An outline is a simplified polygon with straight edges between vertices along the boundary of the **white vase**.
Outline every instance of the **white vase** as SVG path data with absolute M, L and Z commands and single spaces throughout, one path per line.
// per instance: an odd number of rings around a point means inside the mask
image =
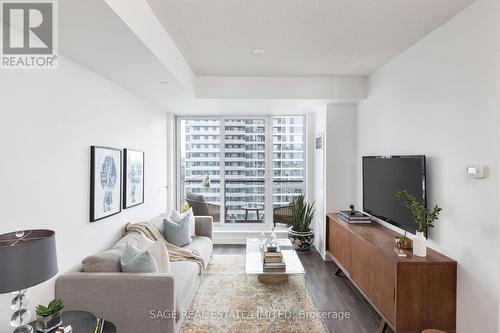
M 427 245 L 426 247 L 427 240 L 425 237 L 423 232 L 417 232 L 416 236 L 413 240 L 413 254 L 416 256 L 422 257 L 426 257 L 427 249 Z

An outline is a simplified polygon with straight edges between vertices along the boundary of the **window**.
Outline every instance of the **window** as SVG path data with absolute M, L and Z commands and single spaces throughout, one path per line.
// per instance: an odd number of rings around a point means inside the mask
M 221 205 L 220 186 L 220 121 L 217 119 L 188 119 L 179 121 L 178 125 L 180 144 L 180 176 L 179 183 L 181 201 L 187 200 L 194 210 L 198 210 L 198 215 L 203 214 L 214 216 L 214 222 L 220 222 L 221 218 L 220 205 Z M 204 179 L 208 176 L 210 180 L 210 187 L 204 186 Z
M 266 150 L 265 139 L 266 119 L 224 119 L 225 129 L 225 148 L 224 152 L 225 156 L 225 199 L 227 211 L 226 220 L 242 223 L 264 223 L 263 217 L 265 204 L 265 160 Z
M 304 117 L 273 117 L 273 206 L 286 205 L 293 202 L 294 198 L 304 193 L 304 172 L 305 168 L 304 143 Z
M 195 211 L 195 215 L 210 215 L 214 217 L 214 221 L 226 225 L 231 223 L 260 225 L 272 223 L 273 209 L 293 202 L 294 198 L 303 193 L 305 189 L 304 177 L 305 173 L 305 120 L 303 116 L 277 116 L 275 117 L 235 117 L 189 118 L 179 117 L 177 121 L 178 144 L 178 202 L 180 207 L 186 200 Z M 211 185 L 207 186 L 207 177 Z

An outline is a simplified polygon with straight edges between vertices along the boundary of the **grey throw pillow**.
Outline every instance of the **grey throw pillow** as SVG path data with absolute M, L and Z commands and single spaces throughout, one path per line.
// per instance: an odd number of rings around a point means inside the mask
M 147 251 L 142 251 L 133 245 L 128 242 L 122 256 L 121 261 L 122 272 L 139 273 L 158 273 L 159 271 L 158 265 L 153 255 Z
M 190 244 L 191 242 L 190 232 L 189 215 L 188 215 L 175 222 L 168 218 L 164 219 L 163 224 L 163 236 L 167 242 L 180 247 Z
M 112 249 L 87 257 L 82 261 L 83 269 L 84 272 L 121 272 L 121 267 L 120 260 L 123 252 L 118 249 Z
M 106 251 L 98 253 L 94 255 L 87 257 L 82 261 L 83 267 L 83 272 L 121 272 L 121 259 L 127 243 L 136 244 L 138 239 L 142 237 L 139 233 L 129 233 L 114 244 L 112 248 Z

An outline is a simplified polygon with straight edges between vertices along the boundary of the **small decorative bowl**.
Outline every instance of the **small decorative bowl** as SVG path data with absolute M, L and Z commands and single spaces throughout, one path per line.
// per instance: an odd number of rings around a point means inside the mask
M 410 250 L 412 247 L 412 241 L 410 238 L 403 236 L 395 236 L 395 244 L 396 248 L 404 250 Z

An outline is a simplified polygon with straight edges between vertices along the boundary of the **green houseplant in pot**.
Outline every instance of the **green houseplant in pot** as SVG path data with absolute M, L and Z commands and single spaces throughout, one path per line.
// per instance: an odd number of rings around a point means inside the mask
M 406 190 L 396 192 L 396 198 L 402 202 L 409 211 L 413 219 L 417 225 L 417 232 L 416 237 L 413 241 L 413 254 L 421 257 L 425 257 L 427 248 L 426 244 L 427 242 L 425 235 L 426 230 L 430 227 L 434 227 L 434 222 L 438 220 L 439 215 L 442 210 L 438 205 L 435 205 L 433 209 L 429 210 L 421 203 L 407 190 Z
M 62 310 L 64 307 L 62 300 L 58 299 L 53 299 L 47 306 L 41 305 L 36 306 L 36 312 L 37 316 L 36 325 L 37 331 L 44 332 L 48 332 L 61 325 L 62 323 Z
M 311 204 L 306 203 L 303 194 L 295 199 L 292 208 L 292 225 L 289 229 L 288 234 L 289 238 L 292 243 L 294 249 L 299 252 L 308 252 L 314 241 L 314 232 L 309 228 L 314 218 L 315 213 L 314 202 Z

